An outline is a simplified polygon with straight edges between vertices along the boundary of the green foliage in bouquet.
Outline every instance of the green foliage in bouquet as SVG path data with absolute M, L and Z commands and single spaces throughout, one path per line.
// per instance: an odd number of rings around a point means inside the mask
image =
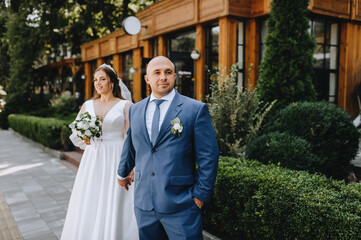
M 237 86 L 238 65 L 234 64 L 231 68 L 229 76 L 225 74 L 223 69 L 221 73 L 219 69 L 211 75 L 212 82 L 210 87 L 211 95 L 207 96 L 207 100 L 211 118 L 215 129 L 220 150 L 220 154 L 224 156 L 232 156 L 236 157 L 244 154 L 245 146 L 256 137 L 262 125 L 262 123 L 266 115 L 271 109 L 274 102 L 265 104 L 259 100 L 258 96 L 255 94 L 248 88 Z
M 70 129 L 76 133 L 78 137 L 84 140 L 84 136 L 90 139 L 94 137 L 100 137 L 101 132 L 102 122 L 100 121 L 98 116 L 94 117 L 87 112 L 80 114 L 80 116 L 75 121 L 70 124 L 69 125 Z

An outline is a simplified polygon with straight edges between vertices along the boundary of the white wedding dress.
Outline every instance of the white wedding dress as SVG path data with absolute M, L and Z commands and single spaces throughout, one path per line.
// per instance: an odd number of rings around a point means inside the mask
M 128 100 L 121 100 L 113 106 L 104 118 L 102 129 L 102 136 L 92 145 L 85 145 L 79 138 L 74 135 L 70 137 L 75 145 L 85 149 L 77 174 L 74 184 L 66 218 L 61 238 L 63 240 L 138 240 L 138 230 L 134 213 L 134 184 L 131 185 L 129 191 L 125 191 L 117 182 L 117 170 L 120 159 L 125 136 L 124 127 L 124 107 Z M 86 111 L 95 116 L 93 100 L 89 100 L 85 104 Z

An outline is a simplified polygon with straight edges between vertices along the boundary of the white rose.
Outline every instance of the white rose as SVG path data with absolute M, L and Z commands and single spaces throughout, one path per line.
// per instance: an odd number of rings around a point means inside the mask
M 77 128 L 80 129 L 82 129 L 84 124 L 82 123 L 84 122 L 78 122 L 77 124 Z
M 174 129 L 175 130 L 179 132 L 180 134 L 182 132 L 183 128 L 179 123 L 175 123 L 173 127 Z
M 84 124 L 83 129 L 85 130 L 89 129 L 89 125 L 88 124 Z
M 90 137 L 92 134 L 90 130 L 86 130 L 84 134 L 86 136 Z
M 69 124 L 69 127 L 72 129 L 76 128 L 75 127 L 75 125 L 76 124 L 73 123 Z
M 90 122 L 89 126 L 93 128 L 96 126 L 95 123 L 95 121 L 93 122 L 94 121 Z

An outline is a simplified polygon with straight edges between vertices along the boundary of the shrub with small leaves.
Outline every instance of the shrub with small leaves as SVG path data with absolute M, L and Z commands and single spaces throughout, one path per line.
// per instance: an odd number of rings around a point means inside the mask
M 263 104 L 255 94 L 250 89 L 237 86 L 238 67 L 235 63 L 232 67 L 229 75 L 224 74 L 225 69 L 221 70 L 218 69 L 215 73 L 211 75 L 211 95 L 207 96 L 208 105 L 210 113 L 217 137 L 221 155 L 226 156 L 243 156 L 246 144 L 256 137 L 260 129 L 266 115 L 270 110 L 274 102 L 270 104 Z

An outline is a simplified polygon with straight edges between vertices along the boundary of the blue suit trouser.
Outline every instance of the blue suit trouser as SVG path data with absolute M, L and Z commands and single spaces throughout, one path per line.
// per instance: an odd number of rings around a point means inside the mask
M 168 214 L 159 213 L 153 210 L 151 211 L 146 211 L 135 207 L 135 214 L 138 226 L 139 232 L 139 236 L 140 240 L 199 240 L 203 240 L 202 229 L 201 210 L 197 206 L 195 202 L 191 207 L 185 210 L 179 212 Z

